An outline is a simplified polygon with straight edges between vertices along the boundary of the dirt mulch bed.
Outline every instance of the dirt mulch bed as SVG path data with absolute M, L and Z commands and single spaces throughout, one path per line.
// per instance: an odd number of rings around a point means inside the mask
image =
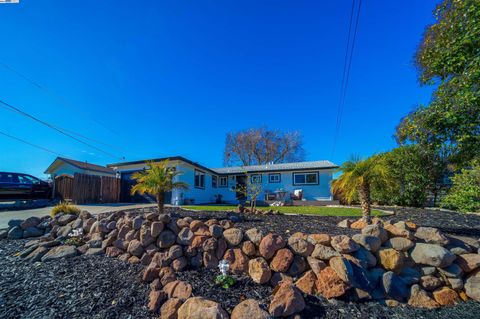
M 140 278 L 141 267 L 128 264 L 115 259 L 99 256 L 82 256 L 50 262 L 43 263 L 38 266 L 23 262 L 14 254 L 22 249 L 25 240 L 0 240 L 0 318 L 138 318 L 157 318 L 149 313 L 146 307 L 148 301 L 149 287 L 141 282 Z
M 235 227 L 245 230 L 252 228 L 256 228 L 263 231 L 266 234 L 273 232 L 286 237 L 296 232 L 303 232 L 308 234 L 321 233 L 327 233 L 332 235 L 343 234 L 353 234 L 358 231 L 347 229 L 343 229 L 336 226 L 338 222 L 346 218 L 345 217 L 323 216 L 301 215 L 262 215 L 240 214 L 228 212 L 224 212 L 216 211 L 212 212 L 202 211 L 188 211 L 171 208 L 170 211 L 173 216 L 182 217 L 190 216 L 190 217 L 201 220 L 215 219 L 219 220 L 224 219 L 231 219 L 234 221 L 240 218 L 241 222 L 235 223 Z

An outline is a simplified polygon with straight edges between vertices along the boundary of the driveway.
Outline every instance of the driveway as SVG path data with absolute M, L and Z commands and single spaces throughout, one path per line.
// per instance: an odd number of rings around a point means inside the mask
M 21 219 L 23 220 L 29 217 L 35 216 L 36 217 L 42 217 L 50 214 L 52 207 L 42 207 L 44 208 L 39 208 L 22 210 L 0 211 L 0 229 L 7 228 L 8 226 L 8 221 L 12 219 Z M 99 213 L 117 211 L 127 209 L 149 207 L 156 206 L 156 204 L 140 204 L 118 203 L 113 204 L 105 204 L 83 205 L 75 205 L 82 210 L 86 210 L 95 215 Z

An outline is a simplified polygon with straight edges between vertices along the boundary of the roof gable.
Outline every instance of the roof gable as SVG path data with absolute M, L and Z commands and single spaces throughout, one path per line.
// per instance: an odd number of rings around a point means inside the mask
M 61 162 L 69 164 L 75 167 L 80 169 L 98 172 L 114 175 L 115 171 L 112 169 L 108 167 L 98 165 L 79 161 L 62 157 L 57 157 L 51 165 L 46 169 L 45 173 L 51 173 L 54 169 L 55 166 L 60 165 Z

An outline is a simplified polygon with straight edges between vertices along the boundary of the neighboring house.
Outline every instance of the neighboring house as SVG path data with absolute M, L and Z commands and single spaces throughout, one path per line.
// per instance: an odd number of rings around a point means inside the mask
M 46 168 L 45 174 L 50 174 L 53 181 L 56 176 L 65 175 L 69 175 L 73 176 L 75 173 L 79 173 L 93 175 L 110 176 L 115 177 L 116 172 L 112 169 L 107 167 L 79 161 L 61 157 L 57 157 L 47 169 Z
M 175 190 L 166 196 L 166 202 L 176 205 L 191 203 L 214 203 L 220 194 L 223 202 L 230 203 L 237 203 L 244 198 L 231 189 L 237 185 L 246 183 L 246 178 L 250 178 L 252 182 L 261 183 L 263 191 L 257 199 L 262 200 L 266 199 L 266 194 L 283 194 L 288 200 L 293 193 L 302 193 L 301 201 L 332 201 L 332 195 L 330 189 L 333 172 L 338 166 L 329 161 L 318 161 L 276 164 L 259 165 L 239 167 L 228 167 L 211 169 L 180 156 L 166 158 L 109 164 L 108 168 L 113 169 L 122 180 L 122 201 L 135 201 L 139 198 L 130 196 L 129 189 L 135 183 L 131 179 L 131 173 L 147 168 L 147 161 L 157 162 L 169 159 L 171 167 L 183 173 L 176 178 L 190 185 L 189 190 Z

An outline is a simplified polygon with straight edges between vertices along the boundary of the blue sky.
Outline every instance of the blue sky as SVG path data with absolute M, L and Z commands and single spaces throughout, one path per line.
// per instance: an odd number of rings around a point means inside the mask
M 335 156 L 331 157 L 341 83 L 351 1 L 288 1 L 284 0 L 220 1 L 84 1 L 21 0 L 19 4 L 0 5 L 0 60 L 47 89 L 42 90 L 0 65 L 0 99 L 49 122 L 111 145 L 97 145 L 108 152 L 128 160 L 181 155 L 211 167 L 222 166 L 225 133 L 265 125 L 272 129 L 299 130 L 303 133 L 308 160 L 328 159 L 340 164 L 354 154 L 366 156 L 396 147 L 392 136 L 400 118 L 422 103 L 429 103 L 431 88 L 419 87 L 413 62 L 414 53 L 426 25 L 433 22 L 431 13 L 438 1 L 363 1 L 349 84 Z M 67 157 L 100 164 L 120 161 L 0 107 L 0 130 L 55 151 Z M 0 135 L 0 170 L 32 173 L 40 177 L 56 156 Z

